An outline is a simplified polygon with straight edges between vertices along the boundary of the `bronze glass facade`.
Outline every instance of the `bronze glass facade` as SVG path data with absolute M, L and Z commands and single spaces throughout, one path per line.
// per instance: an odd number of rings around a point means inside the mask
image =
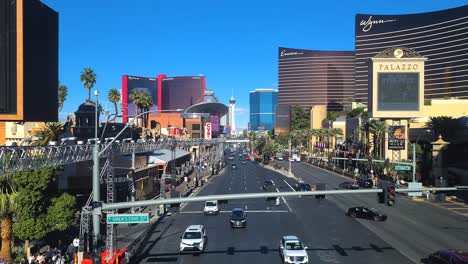
M 456 8 L 427 13 L 404 15 L 368 15 L 360 14 L 356 15 L 355 28 L 355 50 L 356 54 L 355 77 L 355 97 L 357 101 L 366 103 L 368 98 L 369 74 L 370 58 L 387 48 L 398 47 L 404 47 L 412 49 L 428 59 L 425 64 L 425 80 L 424 85 L 425 99 L 440 99 L 454 97 L 468 99 L 468 5 Z
M 327 105 L 328 110 L 333 111 L 342 110 L 341 102 L 346 98 L 354 96 L 354 73 L 355 57 L 353 51 L 321 51 L 297 49 L 286 48 L 280 47 L 278 51 L 278 104 L 285 105 L 297 105 L 308 111 L 312 105 Z

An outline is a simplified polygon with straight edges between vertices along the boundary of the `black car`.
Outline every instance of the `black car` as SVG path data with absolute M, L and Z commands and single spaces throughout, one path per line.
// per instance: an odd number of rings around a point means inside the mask
M 357 218 L 370 219 L 376 221 L 385 221 L 387 218 L 387 216 L 373 208 L 359 207 L 351 207 L 353 208 L 349 208 L 347 213 L 345 214 L 353 218 Z
M 268 191 L 266 190 L 271 189 L 272 184 L 271 180 L 265 180 L 263 185 L 262 188 L 264 191 Z
M 232 211 L 230 219 L 230 224 L 232 228 L 239 227 L 245 228 L 247 223 L 246 218 L 246 216 L 244 210 L 240 208 L 236 208 L 232 210 Z
M 459 264 L 468 263 L 468 253 L 462 251 L 448 250 L 439 250 L 429 256 L 429 263 L 439 264 Z
M 232 170 L 233 169 L 237 169 L 237 164 L 233 163 L 231 165 Z
M 297 183 L 296 182 L 295 187 L 294 185 L 296 191 L 311 191 L 311 187 L 310 184 L 305 183 L 301 182 Z
M 360 187 L 367 188 L 371 188 L 373 187 L 373 183 L 371 179 L 369 178 L 359 178 L 357 179 L 357 183 Z
M 342 182 L 344 183 L 339 184 L 339 188 L 344 189 L 358 189 L 359 187 L 360 186 L 356 183 L 352 182 Z

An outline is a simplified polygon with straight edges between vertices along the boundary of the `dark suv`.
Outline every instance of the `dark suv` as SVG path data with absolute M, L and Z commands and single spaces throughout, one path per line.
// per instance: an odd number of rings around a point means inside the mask
M 239 227 L 245 228 L 247 223 L 246 220 L 246 216 L 243 209 L 239 208 L 236 208 L 232 210 L 232 211 L 230 219 L 230 224 L 232 228 Z
M 367 188 L 371 188 L 373 187 L 373 183 L 371 179 L 369 178 L 359 178 L 357 179 L 357 183 L 360 187 Z

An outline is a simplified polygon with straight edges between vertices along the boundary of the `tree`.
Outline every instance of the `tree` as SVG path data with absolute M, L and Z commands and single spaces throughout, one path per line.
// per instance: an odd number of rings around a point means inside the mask
M 68 95 L 68 89 L 66 85 L 62 84 L 59 83 L 58 92 L 58 110 L 59 112 L 63 109 L 64 103 Z
M 437 139 L 440 134 L 446 141 L 452 141 L 453 139 L 453 133 L 456 129 L 457 126 L 456 119 L 453 118 L 448 116 L 437 116 L 435 117 L 429 117 L 428 123 L 427 121 L 425 126 L 431 128 L 435 131 L 434 132 L 435 139 Z
M 362 114 L 363 116 L 365 112 L 366 112 L 364 107 L 359 107 L 352 109 L 350 112 L 346 113 L 346 116 L 348 119 L 353 118 L 358 116 L 362 117 Z
M 12 184 L 16 187 L 18 191 L 16 217 L 13 226 L 13 233 L 15 238 L 25 240 L 25 249 L 29 249 L 29 240 L 38 240 L 44 238 L 47 233 L 58 230 L 62 231 L 66 230 L 72 226 L 74 222 L 74 216 L 75 198 L 67 193 L 59 194 L 54 185 L 59 169 L 55 167 L 48 167 L 41 169 L 16 173 L 11 179 Z
M 151 106 L 153 105 L 152 100 L 152 98 L 150 94 L 146 92 L 139 92 L 138 90 L 134 89 L 130 92 L 129 97 L 129 99 L 134 103 L 135 107 L 135 116 L 138 115 L 138 109 L 141 109 L 141 112 L 146 111 L 148 111 Z M 146 126 L 146 123 L 148 118 L 148 114 L 146 114 L 143 118 L 144 122 L 143 126 L 147 127 Z
M 117 103 L 120 102 L 121 98 L 121 94 L 120 93 L 117 89 L 113 88 L 110 91 L 109 89 L 108 97 L 109 101 L 114 104 L 115 116 L 112 120 L 113 121 L 115 121 L 117 117 L 118 111 Z
M 285 148 L 289 147 L 288 146 L 289 133 L 282 132 L 280 133 L 276 136 L 275 142 L 276 142 Z
M 369 130 L 374 136 L 374 140 L 377 144 L 376 150 L 375 154 L 380 157 L 381 157 L 381 149 L 383 145 L 383 140 L 386 132 L 388 132 L 388 126 L 384 121 L 372 120 L 371 120 L 369 128 Z
M 38 138 L 40 138 L 39 140 L 34 142 L 34 145 L 47 145 L 51 141 L 58 141 L 59 137 L 59 135 L 63 132 L 63 128 L 64 124 L 60 122 L 51 122 L 44 125 L 43 125 L 41 129 L 35 133 Z
M 12 217 L 14 212 L 15 214 L 17 207 L 17 199 L 18 195 L 17 191 L 15 187 L 11 181 L 11 175 L 4 174 L 0 174 L 0 229 L 1 235 L 0 233 L 1 240 L 0 259 L 4 259 L 7 263 L 11 263 L 12 257 L 12 252 L 11 248 L 12 244 Z
M 326 119 L 333 122 L 337 120 L 337 119 L 341 114 L 340 112 L 332 111 L 328 112 L 327 111 L 327 115 Z
M 306 112 L 303 108 L 300 107 L 295 105 L 296 106 L 292 106 L 291 111 L 291 131 L 297 130 L 308 129 L 310 128 L 310 113 Z
M 245 139 L 246 138 L 248 138 L 248 133 L 247 129 L 244 129 L 242 133 L 242 137 Z
M 96 75 L 93 70 L 89 67 L 85 67 L 83 71 L 81 73 L 80 80 L 83 84 L 84 88 L 88 89 L 88 97 L 87 101 L 90 102 L 91 100 L 91 90 L 94 86 L 96 82 Z

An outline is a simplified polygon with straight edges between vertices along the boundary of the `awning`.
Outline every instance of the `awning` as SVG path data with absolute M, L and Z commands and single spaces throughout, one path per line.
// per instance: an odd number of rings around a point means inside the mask
M 161 149 L 151 153 L 148 157 L 148 164 L 167 163 L 171 161 L 172 159 L 172 151 L 169 149 Z M 190 154 L 190 152 L 178 149 L 176 149 L 175 152 L 175 158 L 176 160 L 182 157 L 191 155 Z

